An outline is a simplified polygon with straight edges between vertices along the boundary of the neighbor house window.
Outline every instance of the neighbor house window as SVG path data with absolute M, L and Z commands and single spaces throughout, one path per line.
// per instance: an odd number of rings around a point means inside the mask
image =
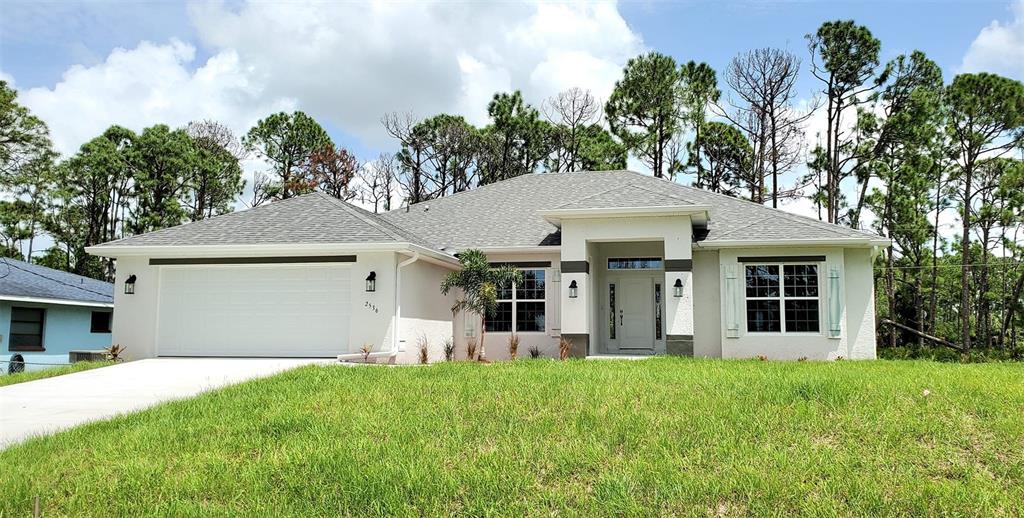
M 663 269 L 663 262 L 661 258 L 653 257 L 648 257 L 644 258 L 612 258 L 608 259 L 608 270 L 632 270 L 655 269 Z
M 93 311 L 91 317 L 90 333 L 111 333 L 111 327 L 112 313 L 108 311 Z
M 9 351 L 43 351 L 43 334 L 45 310 L 41 308 L 28 308 L 12 307 L 9 343 Z
M 789 264 L 785 265 L 772 264 L 768 265 L 745 265 L 745 279 L 747 332 L 765 332 L 774 333 L 819 332 L 819 307 L 818 266 L 813 264 Z
M 545 331 L 545 314 L 546 286 L 544 270 L 522 270 L 523 282 L 509 286 L 499 287 L 497 295 L 498 301 L 497 314 L 486 319 L 486 331 L 491 332 L 541 332 Z

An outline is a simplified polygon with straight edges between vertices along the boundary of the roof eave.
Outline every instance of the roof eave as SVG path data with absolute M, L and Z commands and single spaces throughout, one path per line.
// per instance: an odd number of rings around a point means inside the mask
M 388 242 L 384 243 L 314 243 L 296 244 L 292 243 L 258 244 L 183 245 L 102 245 L 87 247 L 86 251 L 93 255 L 113 258 L 128 257 L 159 257 L 164 258 L 187 257 L 303 256 L 320 255 L 345 252 L 391 252 L 414 251 L 446 264 L 458 264 L 458 260 L 451 255 L 413 243 L 405 242 Z
M 765 247 L 820 246 L 838 246 L 846 248 L 872 248 L 891 245 L 891 240 L 884 238 L 874 238 L 866 237 L 864 238 L 802 239 L 754 240 L 720 240 L 702 241 L 695 243 L 695 247 L 701 249 Z
M 610 218 L 647 217 L 688 215 L 693 216 L 703 215 L 703 218 L 694 218 L 695 222 L 703 223 L 707 222 L 711 206 L 702 204 L 700 205 L 672 206 L 653 206 L 631 207 L 605 208 L 563 209 L 540 210 L 536 213 L 553 225 L 560 227 L 563 219 Z
M 113 308 L 115 304 L 111 303 L 93 301 L 86 301 L 41 297 L 35 297 L 19 296 L 0 294 L 0 300 L 13 302 L 45 304 L 92 307 Z

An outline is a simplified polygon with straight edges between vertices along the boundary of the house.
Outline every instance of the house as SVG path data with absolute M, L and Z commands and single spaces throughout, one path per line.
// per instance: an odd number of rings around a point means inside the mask
M 560 336 L 570 339 L 574 356 L 667 354 L 704 357 L 835 358 L 875 358 L 875 334 L 872 262 L 875 251 L 888 242 L 871 233 L 849 229 L 629 171 L 530 174 L 378 215 L 319 193 L 90 247 L 88 252 L 117 259 L 114 341 L 126 345 L 131 356 L 356 356 L 364 345 L 385 361 L 414 363 L 420 343 L 429 343 L 429 358 L 440 359 L 443 340 L 454 337 L 458 356 L 465 357 L 466 342 L 480 338 L 480 324 L 474 316 L 450 313 L 455 295 L 443 296 L 438 287 L 445 274 L 458 267 L 457 253 L 472 248 L 483 250 L 494 264 L 510 264 L 524 271 L 524 283 L 499 290 L 499 312 L 487 321 L 486 350 L 490 359 L 507 357 L 507 341 L 512 331 L 520 335 L 520 352 L 536 346 L 544 355 L 556 355 Z
M 113 312 L 113 284 L 9 258 L 0 258 L 0 346 L 4 352 L 0 371 L 6 372 L 13 356 L 20 355 L 28 369 L 43 368 L 48 364 L 66 364 L 69 360 L 69 352 L 73 350 L 98 350 L 111 346 L 111 328 Z

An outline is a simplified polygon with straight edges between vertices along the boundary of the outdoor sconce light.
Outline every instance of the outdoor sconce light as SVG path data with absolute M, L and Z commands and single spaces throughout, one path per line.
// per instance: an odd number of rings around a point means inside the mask
M 376 275 L 375 271 L 371 271 L 366 278 L 366 292 L 375 292 L 375 287 Z
M 124 294 L 129 295 L 133 295 L 135 292 L 136 275 L 132 274 L 126 279 L 124 287 Z
M 578 285 L 576 280 L 572 280 L 569 286 L 569 298 L 577 298 L 578 292 Z
M 674 292 L 674 297 L 682 297 L 683 293 L 683 287 L 681 279 L 677 278 L 673 286 Z

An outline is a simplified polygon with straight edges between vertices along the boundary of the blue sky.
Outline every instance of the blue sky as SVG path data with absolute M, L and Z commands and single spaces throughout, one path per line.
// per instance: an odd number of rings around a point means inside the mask
M 534 105 L 561 89 L 579 85 L 606 97 L 624 62 L 632 55 L 653 49 L 682 60 L 706 61 L 720 72 L 737 52 L 767 46 L 786 48 L 805 61 L 799 86 L 801 97 L 809 98 L 817 86 L 807 70 L 806 33 L 814 31 L 824 20 L 851 18 L 869 27 L 882 42 L 884 60 L 915 49 L 923 50 L 942 67 L 948 79 L 960 71 L 988 70 L 1024 80 L 1024 0 L 982 1 L 826 1 L 637 2 L 574 4 L 498 2 L 381 3 L 370 5 L 351 2 L 94 2 L 2 0 L 0 8 L 0 76 L 14 83 L 23 102 L 50 124 L 58 148 L 66 154 L 113 123 L 137 129 L 160 121 L 179 126 L 193 119 L 216 118 L 241 134 L 257 119 L 275 110 L 303 109 L 321 121 L 338 143 L 354 150 L 364 161 L 393 148 L 377 122 L 383 113 L 413 111 L 420 117 L 443 111 L 463 114 L 473 122 L 483 124 L 486 101 L 496 90 L 520 89 Z

